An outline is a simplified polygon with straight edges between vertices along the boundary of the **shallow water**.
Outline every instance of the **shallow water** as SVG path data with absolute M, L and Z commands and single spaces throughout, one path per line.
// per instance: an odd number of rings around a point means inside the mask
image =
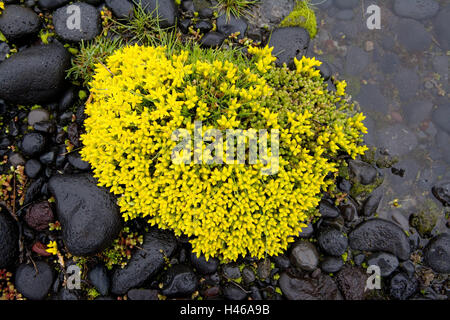
M 430 189 L 439 181 L 450 178 L 450 108 L 448 88 L 450 49 L 447 42 L 450 19 L 450 1 L 423 1 L 427 7 L 415 11 L 411 8 L 394 8 L 394 1 L 361 1 L 354 9 L 340 9 L 335 2 L 348 3 L 353 1 L 325 0 L 313 1 L 319 25 L 319 33 L 310 45 L 309 54 L 317 56 L 331 64 L 334 73 L 348 82 L 348 91 L 360 104 L 362 110 L 367 116 L 365 123 L 369 130 L 366 140 L 367 144 L 375 146 L 380 150 L 385 149 L 390 155 L 398 157 L 399 161 L 394 167 L 405 171 L 403 177 L 392 174 L 391 169 L 383 169 L 385 179 L 382 186 L 387 191 L 378 211 L 379 216 L 396 220 L 400 224 L 407 223 L 409 216 L 424 206 L 425 199 L 430 199 L 442 207 L 432 194 Z M 371 16 L 366 10 L 371 3 L 380 6 L 381 28 L 370 30 L 367 26 L 367 19 Z M 443 215 L 436 231 L 444 230 L 445 219 Z M 435 14 L 435 9 L 432 2 L 439 3 L 439 11 Z M 413 15 L 415 19 L 400 17 L 401 14 Z M 393 205 L 394 199 L 398 199 L 398 207 Z
M 402 176 L 393 174 L 391 169 L 381 169 L 385 177 L 382 187 L 386 192 L 378 211 L 380 217 L 393 219 L 407 230 L 409 216 L 419 210 L 428 210 L 427 199 L 433 202 L 442 210 L 442 206 L 431 193 L 431 188 L 440 181 L 450 179 L 450 107 L 448 90 L 450 47 L 449 32 L 450 0 L 308 0 L 317 14 L 319 34 L 311 41 L 308 54 L 316 56 L 330 64 L 334 74 L 348 82 L 348 91 L 360 105 L 367 118 L 365 122 L 369 130 L 366 140 L 367 144 L 399 159 L 394 168 L 402 171 Z M 269 25 L 276 26 L 294 7 L 294 0 L 261 0 L 260 15 L 267 18 Z M 441 215 L 441 222 L 435 232 L 444 231 L 445 216 Z M 375 9 L 379 9 L 379 27 L 370 28 L 370 22 L 376 22 L 378 17 Z M 199 8 L 209 4 L 204 0 L 195 0 L 194 4 Z

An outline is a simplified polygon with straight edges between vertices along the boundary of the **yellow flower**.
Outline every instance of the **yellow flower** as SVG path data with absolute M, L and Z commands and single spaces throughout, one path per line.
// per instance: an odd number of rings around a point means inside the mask
M 328 91 L 316 67 L 320 65 L 320 61 L 304 57 L 300 61 L 296 60 L 297 71 L 273 67 L 272 48 L 250 47 L 248 51 L 254 58 L 236 63 L 197 48 L 192 55 L 185 51 L 168 54 L 165 47 L 149 47 L 134 45 L 118 50 L 106 60 L 105 66 L 98 64 L 91 85 L 92 98 L 86 105 L 85 133 L 81 137 L 84 147 L 80 152 L 83 159 L 90 163 L 100 186 L 105 186 L 118 196 L 118 205 L 125 221 L 144 217 L 150 225 L 192 237 L 193 252 L 206 257 L 219 256 L 226 260 L 235 260 L 240 256 L 250 255 L 258 258 L 281 253 L 314 215 L 322 194 L 333 182 L 332 177 L 339 167 L 334 158 L 342 151 L 353 157 L 364 152 L 361 136 L 365 129 L 362 123 L 363 115 L 349 115 L 336 108 L 336 94 Z M 183 129 L 184 134 L 178 138 L 194 137 L 195 121 L 202 120 L 204 126 L 202 134 L 211 129 L 217 129 L 225 136 L 225 129 L 247 130 L 254 128 L 267 130 L 267 155 L 263 154 L 255 163 L 208 164 L 196 162 L 175 164 L 172 160 L 172 151 L 179 141 L 171 140 L 174 131 Z M 194 159 L 197 154 L 203 161 L 213 159 L 205 143 L 194 145 L 194 141 L 187 139 L 192 148 L 177 152 L 184 159 Z M 270 166 L 278 142 L 272 143 L 270 129 L 280 129 L 278 173 L 270 176 L 261 175 L 261 170 Z M 261 136 L 248 134 L 246 144 L 252 139 L 261 140 Z M 223 150 L 216 150 L 219 158 L 224 158 L 225 144 Z M 57 251 L 56 243 L 48 247 L 54 255 Z
M 58 253 L 58 249 L 56 241 L 50 241 L 50 242 L 47 246 L 46 252 L 47 251 L 49 253 L 54 254 L 52 255 L 57 255 Z
M 337 89 L 336 95 L 340 96 L 344 96 L 345 94 L 345 90 L 347 86 L 347 84 L 345 80 L 341 80 L 343 81 L 338 81 L 336 84 L 336 91 Z
M 0 14 L 1 16 L 3 9 L 4 11 L 5 6 L 3 1 L 0 1 Z
M 316 67 L 321 66 L 322 62 L 315 59 L 315 57 L 311 58 L 308 58 L 304 56 L 299 60 L 296 58 L 294 58 L 294 64 L 296 65 L 296 69 L 297 73 L 299 73 L 305 75 L 310 78 L 319 77 L 320 77 L 320 71 L 314 67 Z

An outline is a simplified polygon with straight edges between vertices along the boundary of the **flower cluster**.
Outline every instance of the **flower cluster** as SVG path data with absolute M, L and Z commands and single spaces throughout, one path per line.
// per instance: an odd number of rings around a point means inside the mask
M 237 51 L 232 55 L 213 50 L 204 50 L 197 47 L 168 50 L 163 47 L 144 47 L 135 45 L 119 50 L 107 59 L 105 64 L 98 64 L 91 85 L 92 100 L 86 105 L 86 133 L 81 137 L 85 146 L 81 152 L 82 157 L 91 164 L 100 184 L 119 196 L 118 203 L 125 220 L 143 216 L 149 223 L 190 237 L 194 252 L 209 256 L 219 256 L 226 260 L 235 260 L 240 256 L 250 255 L 258 258 L 281 253 L 314 215 L 323 190 L 333 183 L 338 164 L 335 159 L 340 152 L 354 157 L 364 152 L 365 147 L 361 145 L 364 128 L 361 114 L 355 114 L 353 108 L 329 90 L 314 68 L 318 62 L 304 57 L 300 72 L 274 67 L 270 48 L 249 48 L 250 60 Z M 261 175 L 262 162 L 239 164 L 174 164 L 171 159 L 172 150 L 178 142 L 172 140 L 172 133 L 181 127 L 192 134 L 194 130 L 194 121 L 202 120 L 204 129 L 256 129 L 278 129 L 280 133 L 279 171 L 273 175 Z M 269 145 L 267 154 L 273 154 Z
M 58 247 L 56 241 L 50 241 L 50 242 L 47 246 L 46 252 L 47 252 L 53 255 L 57 255 L 58 253 Z
M 24 300 L 23 296 L 18 292 L 13 283 L 11 280 L 12 276 L 13 276 L 11 272 L 9 272 L 5 269 L 0 269 L 0 301 L 9 300 Z

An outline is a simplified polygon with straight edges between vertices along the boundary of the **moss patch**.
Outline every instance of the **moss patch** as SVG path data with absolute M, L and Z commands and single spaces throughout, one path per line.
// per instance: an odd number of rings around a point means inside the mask
M 297 1 L 297 2 L 293 10 L 280 24 L 281 27 L 302 27 L 308 31 L 310 35 L 311 39 L 315 37 L 317 33 L 317 22 L 315 13 L 308 5 L 308 1 Z
M 424 203 L 419 210 L 419 212 L 415 214 L 411 217 L 411 225 L 419 232 L 421 236 L 425 238 L 430 237 L 439 217 L 443 213 L 438 207 L 434 201 L 427 199 Z
M 364 185 L 353 179 L 352 180 L 353 185 L 350 191 L 350 195 L 356 200 L 360 202 L 361 202 L 368 198 L 371 193 L 377 188 L 381 185 L 384 179 L 381 177 L 377 177 L 374 183 L 368 185 Z

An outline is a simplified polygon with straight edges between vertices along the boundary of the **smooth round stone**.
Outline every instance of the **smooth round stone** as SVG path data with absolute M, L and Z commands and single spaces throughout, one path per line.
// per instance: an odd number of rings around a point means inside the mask
M 15 276 L 15 286 L 20 293 L 25 297 L 31 300 L 42 300 L 46 297 L 53 282 L 53 272 L 49 265 L 42 261 L 35 262 L 37 272 L 33 264 L 24 264 L 20 265 L 16 271 Z
M 178 297 L 189 296 L 197 289 L 197 277 L 190 267 L 183 265 L 175 265 L 169 269 L 165 277 L 164 282 L 165 286 L 162 290 L 162 294 L 166 296 L 174 297 Z
M 439 3 L 434 0 L 395 0 L 393 9 L 394 9 L 395 14 L 401 17 L 412 18 L 418 20 L 428 19 L 434 17 L 438 13 L 439 9 Z
M 29 105 L 52 101 L 58 98 L 60 92 L 65 86 L 65 81 L 66 71 L 70 66 L 70 61 L 71 57 L 68 51 L 60 44 L 53 43 L 46 45 L 37 45 L 23 50 L 13 55 L 5 61 L 0 64 L 0 98 L 15 104 Z
M 132 3 L 130 1 L 126 0 L 105 0 L 106 6 L 110 8 L 115 16 L 121 19 L 125 19 L 132 18 L 134 15 L 134 7 Z
M 0 30 L 6 38 L 10 41 L 21 40 L 27 37 L 34 35 L 38 33 L 41 25 L 39 17 L 32 9 L 23 7 L 18 5 L 7 5 L 3 11 L 0 15 Z
M 354 17 L 355 16 L 353 10 L 340 10 L 336 13 L 335 17 L 336 19 L 344 21 L 352 20 Z
M 405 300 L 411 296 L 416 292 L 418 285 L 417 280 L 413 277 L 411 278 L 403 273 L 399 273 L 391 279 L 390 286 L 390 294 L 394 299 L 401 300 Z
M 414 52 L 421 52 L 425 51 L 429 48 L 432 43 L 432 38 L 431 34 L 427 31 L 423 24 L 415 20 L 411 19 L 402 19 L 398 24 L 396 28 L 397 32 L 398 38 L 399 43 L 408 50 Z
M 28 177 L 33 179 L 37 177 L 39 174 L 42 168 L 42 166 L 40 162 L 38 160 L 34 159 L 31 159 L 27 161 L 25 165 L 25 173 Z
M 338 217 L 340 213 L 339 211 L 334 205 L 331 200 L 325 199 L 326 200 L 321 200 L 319 204 L 319 211 L 322 217 L 325 218 L 334 218 Z
M 381 253 L 376 253 L 371 255 L 368 259 L 368 265 L 375 265 L 379 267 L 381 272 L 380 276 L 384 277 L 387 277 L 393 273 L 397 268 L 399 266 L 399 262 L 397 258 L 393 255 L 388 253 L 379 252 Z
M 208 260 L 207 261 L 204 255 L 200 255 L 198 258 L 196 253 L 191 253 L 190 258 L 192 264 L 195 269 L 199 272 L 203 274 L 212 274 L 216 272 L 219 265 L 219 262 L 217 258 L 211 257 L 210 256 Z
M 361 223 L 349 234 L 349 245 L 353 250 L 368 251 L 376 252 L 381 251 L 392 253 L 402 260 L 407 260 L 410 255 L 411 249 L 409 241 L 403 230 L 397 225 L 389 221 L 376 218 L 378 219 L 371 219 Z
M 203 47 L 208 48 L 213 48 L 217 47 L 221 45 L 225 39 L 225 37 L 223 34 L 216 32 L 209 32 L 203 36 L 200 42 Z
M 312 224 L 310 222 L 307 226 L 307 227 L 302 228 L 302 229 L 301 233 L 300 231 L 298 237 L 304 239 L 309 238 L 313 235 L 314 231 L 314 228 Z
M 311 242 L 302 240 L 297 242 L 292 248 L 291 253 L 291 260 L 295 266 L 303 270 L 308 271 L 312 271 L 316 269 L 318 265 L 319 261 L 319 255 L 317 250 L 315 246 Z
M 288 66 L 293 64 L 294 58 L 300 58 L 301 56 L 306 54 L 307 49 L 309 45 L 310 39 L 309 33 L 304 28 L 296 27 L 288 27 L 284 28 L 278 28 L 273 31 L 270 38 L 269 47 L 274 47 L 273 54 L 277 57 L 276 64 L 281 67 L 285 62 Z
M 218 32 L 222 33 L 226 36 L 239 32 L 238 38 L 243 38 L 247 29 L 248 26 L 244 19 L 238 18 L 231 14 L 229 18 L 224 14 L 219 17 L 218 18 L 216 23 Z
M 39 109 L 35 109 L 30 111 L 27 118 L 28 118 L 28 124 L 31 126 L 35 125 L 36 123 L 44 121 L 48 121 L 50 117 L 50 115 L 47 110 L 40 108 Z
M 206 21 L 202 20 L 195 24 L 194 28 L 195 30 L 199 30 L 202 33 L 206 33 L 210 31 L 213 27 L 213 25 L 208 21 Z
M 346 250 L 348 246 L 348 239 L 339 231 L 335 229 L 329 229 L 322 232 L 319 236 L 318 240 L 320 248 L 328 254 L 334 256 L 339 256 L 343 254 Z
M 88 280 L 92 283 L 90 284 L 94 285 L 102 296 L 107 296 L 109 292 L 110 284 L 110 280 L 108 276 L 107 272 L 104 266 L 100 265 L 98 265 L 89 271 L 88 276 Z
M 334 2 L 335 6 L 341 9 L 352 9 L 356 7 L 357 7 L 360 2 L 359 0 L 334 0 Z
M 94 6 L 82 2 L 78 2 L 58 9 L 53 13 L 53 21 L 57 35 L 66 41 L 73 41 L 77 42 L 83 40 L 91 40 L 95 37 L 100 34 L 101 30 L 100 13 Z M 73 26 L 69 23 L 72 21 L 72 15 L 76 13 L 75 8 L 78 8 L 80 15 L 80 22 L 79 29 L 74 23 Z M 75 10 L 70 10 L 72 8 Z
M 337 272 L 343 267 L 344 263 L 341 257 L 337 257 L 329 256 L 322 261 L 321 266 L 322 271 L 328 273 L 333 273 Z
M 424 251 L 425 260 L 428 265 L 436 272 L 443 273 L 450 273 L 450 234 L 442 234 L 432 239 L 426 247 Z
M 18 255 L 19 251 L 18 245 L 19 241 L 19 235 L 17 225 L 16 223 L 8 212 L 0 207 L 0 269 L 8 267 L 14 263 Z
M 436 33 L 437 39 L 443 50 L 450 50 L 450 32 L 448 32 L 448 21 L 450 21 L 450 5 L 445 6 L 447 7 L 442 8 L 435 19 L 433 19 L 434 31 Z
M 39 154 L 43 152 L 46 144 L 46 140 L 44 136 L 42 134 L 38 133 L 29 133 L 24 136 L 22 140 L 22 144 L 21 148 L 25 156 L 31 156 L 29 157 Z
M 38 3 L 39 7 L 43 8 L 44 9 L 54 9 L 62 6 L 68 3 L 71 0 L 39 0 Z

